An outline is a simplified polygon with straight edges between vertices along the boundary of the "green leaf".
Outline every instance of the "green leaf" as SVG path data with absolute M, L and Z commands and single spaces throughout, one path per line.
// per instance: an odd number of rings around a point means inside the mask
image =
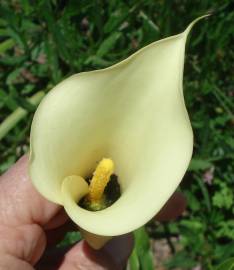
M 36 106 L 35 106 L 28 101 L 28 100 L 18 96 L 17 97 L 13 98 L 17 101 L 18 105 L 27 111 L 32 112 L 34 112 L 36 108 Z
M 194 258 L 189 257 L 185 251 L 181 251 L 177 253 L 166 263 L 166 269 L 172 269 L 172 270 L 178 267 L 178 268 L 183 269 L 191 269 L 196 266 L 197 262 L 192 259 Z
M 231 257 L 234 256 L 234 241 L 230 242 L 232 243 L 224 244 L 217 244 L 214 251 L 214 256 L 216 256 L 216 258 L 221 258 L 226 260 L 226 259 Z
M 106 55 L 107 53 L 113 49 L 116 43 L 120 37 L 121 35 L 121 33 L 117 32 L 115 32 L 102 42 L 102 43 L 97 52 L 97 55 L 101 57 Z
M 148 235 L 144 227 L 142 227 L 134 232 L 135 244 L 134 250 L 133 253 L 133 257 L 131 260 L 131 265 L 133 265 L 133 269 L 132 267 L 131 270 L 139 269 L 146 270 L 144 269 L 150 270 L 154 270 L 153 259 L 152 253 L 151 251 L 150 240 Z
M 126 18 L 128 17 L 129 11 L 126 9 L 122 10 L 118 10 L 111 15 L 109 19 L 105 25 L 104 29 L 104 33 L 110 33 L 114 31 L 115 30 L 117 30 L 121 23 L 123 23 Z
M 233 192 L 226 183 L 221 180 L 217 178 L 215 180 L 215 185 L 218 186 L 217 190 L 214 194 L 212 198 L 212 201 L 213 205 L 221 209 L 230 209 L 232 208 L 234 199 Z
M 22 69 L 21 68 L 17 68 L 9 74 L 6 79 L 6 84 L 9 85 L 14 84 L 16 80 L 20 77 Z
M 0 44 L 0 54 L 4 53 L 6 50 L 13 48 L 13 47 L 15 44 L 14 40 L 10 39 L 9 39 L 7 40 L 6 40 Z
M 212 165 L 212 163 L 206 160 L 198 159 L 192 159 L 189 166 L 188 170 L 191 171 L 195 171 L 204 170 L 210 168 Z
M 216 269 L 217 270 L 234 270 L 234 258 L 231 258 L 227 260 L 219 265 Z
M 65 236 L 63 240 L 56 246 L 59 247 L 66 247 L 76 243 L 77 241 L 78 243 L 81 239 L 82 238 L 80 232 L 76 231 L 78 232 L 68 232 Z
M 15 163 L 16 159 L 16 157 L 14 156 L 9 156 L 8 158 L 4 160 L 5 161 L 1 163 L 0 168 L 0 173 L 2 173 L 6 171 L 8 169 Z
M 204 181 L 197 176 L 195 176 L 195 178 L 204 198 L 204 200 L 206 207 L 209 212 L 211 211 L 211 207 L 210 196 L 207 188 L 205 184 L 204 185 Z
M 135 248 L 134 248 L 130 257 L 128 263 L 130 270 L 138 270 L 140 269 L 140 265 L 138 256 Z
M 0 59 L 0 64 L 11 66 L 13 66 L 14 69 L 16 66 L 17 65 L 23 64 L 23 62 L 28 58 L 25 55 L 19 56 L 18 57 L 5 55 L 3 56 L 5 57 Z M 14 71 L 13 69 L 12 74 Z

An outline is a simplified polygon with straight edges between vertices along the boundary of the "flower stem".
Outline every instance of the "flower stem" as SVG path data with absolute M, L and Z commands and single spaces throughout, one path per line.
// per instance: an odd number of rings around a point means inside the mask
M 20 107 L 19 107 L 4 120 L 0 125 L 0 140 L 4 138 L 7 133 L 13 128 L 14 128 L 16 124 L 28 114 L 28 111 Z M 29 98 L 29 102 L 33 105 L 38 105 L 45 94 L 43 91 L 40 91 L 36 93 L 36 94 Z

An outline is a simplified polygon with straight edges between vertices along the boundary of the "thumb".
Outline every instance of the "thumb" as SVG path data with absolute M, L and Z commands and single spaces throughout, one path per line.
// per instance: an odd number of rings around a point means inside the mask
M 38 225 L 32 224 L 31 225 L 27 225 L 15 227 L 7 226 L 0 225 L 0 270 L 6 269 L 17 270 L 33 270 L 33 267 L 30 265 L 34 265 L 37 262 L 43 251 L 45 247 L 46 242 L 45 235 L 41 228 Z
M 123 269 L 127 262 L 127 260 L 131 253 L 133 246 L 133 239 L 132 235 L 129 234 L 113 238 L 107 245 L 101 249 L 97 251 L 88 246 L 88 244 L 84 241 L 82 241 L 76 245 L 65 254 L 64 259 L 58 270 L 79 270 L 83 269 L 88 270 L 119 270 Z

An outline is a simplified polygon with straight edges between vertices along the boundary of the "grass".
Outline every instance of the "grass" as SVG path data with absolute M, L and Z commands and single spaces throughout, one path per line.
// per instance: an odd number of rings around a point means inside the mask
M 188 209 L 182 218 L 166 225 L 152 222 L 143 230 L 136 232 L 136 246 L 129 264 L 129 269 L 151 269 L 152 254 L 149 242 L 155 240 L 176 238 L 176 245 L 173 241 L 172 256 L 165 263 L 167 269 L 191 269 L 198 266 L 211 270 L 218 264 L 234 255 L 234 203 L 233 186 L 234 182 L 233 155 L 234 142 L 233 138 L 234 54 L 233 46 L 234 34 L 234 19 L 233 4 L 226 0 L 183 1 L 149 0 L 76 1 L 40 0 L 31 5 L 31 1 L 10 1 L 2 0 L 0 6 L 0 122 L 4 123 L 0 127 L 0 172 L 4 172 L 10 166 L 24 153 L 28 151 L 30 123 L 38 101 L 33 99 L 46 92 L 64 78 L 74 73 L 106 67 L 119 61 L 150 42 L 181 32 L 194 18 L 212 11 L 214 15 L 207 20 L 200 23 L 193 30 L 188 43 L 185 66 L 184 89 L 187 106 L 195 135 L 194 154 L 188 171 L 180 188 L 188 199 Z M 144 252 L 140 249 L 145 246 Z

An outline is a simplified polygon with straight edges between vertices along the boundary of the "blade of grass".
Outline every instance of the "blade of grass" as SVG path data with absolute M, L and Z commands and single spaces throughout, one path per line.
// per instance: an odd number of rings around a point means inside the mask
M 28 111 L 20 107 L 19 107 L 3 121 L 0 125 L 0 140 L 2 140 L 5 136 L 11 129 L 15 127 L 16 124 L 28 114 Z M 38 105 L 41 100 L 44 96 L 46 94 L 42 91 L 40 91 L 27 100 L 33 105 Z
M 197 183 L 201 190 L 202 194 L 204 198 L 204 201 L 206 205 L 206 207 L 209 213 L 210 211 L 211 213 L 211 205 L 209 193 L 204 183 L 196 173 L 194 176 L 197 182 Z
M 220 103 L 220 104 L 226 112 L 230 117 L 231 118 L 233 118 L 234 117 L 232 112 L 231 111 L 220 96 L 218 92 L 216 91 L 214 91 L 213 94 Z
M 6 40 L 0 44 L 0 54 L 2 54 L 9 49 L 13 48 L 14 44 L 15 46 L 15 41 L 11 39 L 8 39 Z
M 217 270 L 233 270 L 234 268 L 234 258 L 231 258 L 227 260 L 221 264 L 215 269 Z

